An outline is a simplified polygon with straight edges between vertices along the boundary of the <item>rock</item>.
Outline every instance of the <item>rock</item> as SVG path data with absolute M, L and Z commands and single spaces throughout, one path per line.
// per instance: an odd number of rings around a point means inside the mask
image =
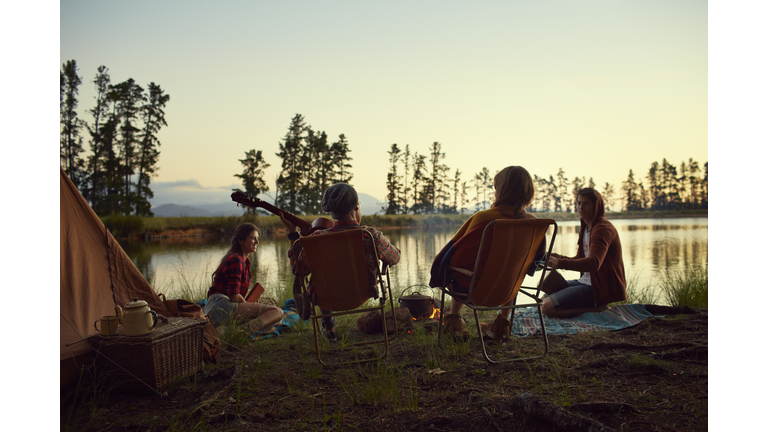
M 391 311 L 385 313 L 387 330 L 388 334 L 393 334 L 395 330 L 395 320 L 397 320 L 397 329 L 400 330 L 412 328 L 412 318 L 408 309 L 403 307 L 394 309 L 394 319 Z M 364 333 L 369 334 L 383 333 L 381 316 L 379 312 L 375 311 L 364 313 L 357 321 L 358 328 Z
M 362 315 L 357 321 L 358 328 L 364 333 L 369 334 L 374 334 L 382 332 L 382 324 L 381 315 L 376 311 L 371 311 Z

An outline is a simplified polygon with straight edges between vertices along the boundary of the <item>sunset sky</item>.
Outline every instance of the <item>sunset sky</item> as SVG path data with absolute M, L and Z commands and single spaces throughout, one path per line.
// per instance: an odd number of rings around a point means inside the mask
M 60 4 L 60 64 L 74 58 L 84 81 L 80 88 L 80 117 L 90 123 L 95 94 L 92 82 L 98 65 L 108 66 L 113 85 L 131 78 L 145 88 L 151 81 L 161 86 L 171 97 L 166 109 L 167 126 L 160 132 L 161 150 L 154 205 L 196 198 L 228 200 L 230 188 L 238 186 L 244 152 L 261 149 L 272 166 L 266 174 L 271 190 L 280 165 L 276 152 L 292 117 L 300 112 L 315 131 L 326 131 L 331 142 L 344 132 L 350 144 L 355 188 L 382 200 L 386 195 L 387 153 L 392 143 L 426 155 L 433 141 L 441 142 L 451 174 L 458 168 L 467 182 L 485 166 L 493 173 L 507 165 L 521 165 L 539 176 L 555 175 L 562 166 L 567 177 L 593 177 L 600 188 L 607 180 L 618 190 L 632 168 L 638 181 L 644 178 L 652 162 L 708 161 L 708 38 L 708 2 L 656 0 L 526 1 L 322 2 L 149 2 L 66 1 Z

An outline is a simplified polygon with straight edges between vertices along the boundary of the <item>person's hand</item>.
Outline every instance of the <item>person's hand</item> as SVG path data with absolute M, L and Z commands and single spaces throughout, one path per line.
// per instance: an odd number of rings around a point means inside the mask
M 239 293 L 229 296 L 231 302 L 237 303 L 241 303 L 245 302 L 245 298 L 240 294 Z
M 279 215 L 281 221 L 286 228 L 289 232 L 290 233 L 296 232 L 296 225 L 295 225 L 290 221 L 285 218 L 283 212 L 280 212 Z M 292 213 L 286 212 L 284 212 L 290 214 Z
M 554 254 L 551 254 L 547 263 L 548 267 L 552 268 L 553 269 L 558 269 L 559 267 L 559 261 L 558 257 L 554 256 Z

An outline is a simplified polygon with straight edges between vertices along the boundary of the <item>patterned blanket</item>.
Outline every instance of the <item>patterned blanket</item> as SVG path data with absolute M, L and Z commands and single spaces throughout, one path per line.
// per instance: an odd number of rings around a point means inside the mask
M 552 318 L 544 317 L 544 324 L 548 334 L 573 334 L 581 332 L 618 330 L 639 324 L 646 318 L 653 316 L 642 304 L 620 304 L 612 307 L 608 310 L 600 313 L 586 313 L 574 318 Z M 539 315 L 535 308 L 516 309 L 511 334 L 517 336 L 524 336 L 540 334 L 539 321 Z
M 251 333 L 251 337 L 255 340 L 259 340 L 275 338 L 281 334 L 290 331 L 292 327 L 296 325 L 302 321 L 296 312 L 294 299 L 287 299 L 282 307 L 283 311 L 283 316 L 282 323 L 275 326 L 268 330 Z M 277 306 L 276 302 L 273 303 L 265 302 Z

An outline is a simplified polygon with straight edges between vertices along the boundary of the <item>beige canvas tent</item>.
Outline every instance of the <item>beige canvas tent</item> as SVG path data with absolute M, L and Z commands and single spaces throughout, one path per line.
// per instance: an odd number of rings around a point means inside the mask
M 117 242 L 111 235 L 62 169 L 60 170 L 60 374 L 62 387 L 77 380 L 80 366 L 88 366 L 92 364 L 93 351 L 87 338 L 97 333 L 93 323 L 103 315 L 115 315 L 115 305 L 124 306 L 135 298 L 147 301 L 151 309 L 160 314 L 170 315 L 165 306 Z

